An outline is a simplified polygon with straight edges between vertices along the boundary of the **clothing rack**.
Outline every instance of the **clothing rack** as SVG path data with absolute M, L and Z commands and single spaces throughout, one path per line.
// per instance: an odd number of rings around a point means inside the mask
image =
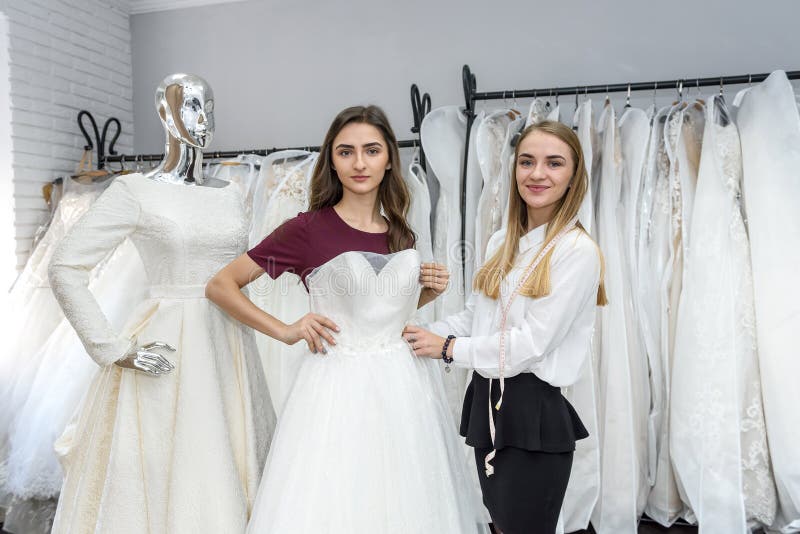
M 420 163 L 425 170 L 425 158 L 419 136 L 422 121 L 431 108 L 431 98 L 429 93 L 420 94 L 417 84 L 412 84 L 410 88 L 413 123 L 410 131 L 418 136 L 413 139 L 397 141 L 398 148 L 420 148 Z M 321 146 L 301 146 L 297 147 L 235 150 L 231 151 L 215 151 L 203 152 L 204 159 L 228 159 L 235 158 L 240 155 L 247 155 L 266 156 L 276 152 L 290 150 L 319 151 Z M 113 150 L 113 145 L 119 135 L 119 130 L 111 143 L 108 156 L 101 153 L 97 163 L 101 165 L 109 162 L 130 163 L 150 161 L 161 161 L 164 157 L 164 153 L 133 155 L 117 154 Z M 79 116 L 79 124 L 87 140 L 91 144 L 88 136 L 80 123 L 80 113 Z M 103 140 L 108 125 L 107 123 L 103 133 Z
M 575 95 L 576 99 L 580 95 L 627 92 L 628 100 L 632 91 L 653 91 L 654 93 L 660 89 L 676 89 L 678 98 L 682 100 L 684 88 L 718 86 L 721 93 L 725 85 L 750 84 L 763 81 L 768 77 L 769 73 L 697 78 L 687 78 L 659 81 L 587 85 L 517 90 L 504 90 L 485 92 L 478 92 L 476 78 L 467 64 L 462 67 L 462 82 L 465 100 L 466 130 L 464 153 L 461 171 L 461 193 L 460 197 L 461 223 L 461 257 L 465 258 L 465 223 L 467 164 L 469 156 L 470 133 L 475 117 L 475 105 L 476 101 L 496 100 L 509 98 L 535 98 L 541 96 L 554 96 Z M 800 79 L 800 70 L 785 72 L 790 81 Z
M 251 149 L 224 151 L 211 151 L 203 153 L 204 160 L 209 159 L 226 159 L 235 158 L 240 155 L 247 155 L 266 156 L 276 152 L 290 150 L 319 151 L 320 146 L 300 146 L 296 147 L 277 148 L 261 149 Z M 131 163 L 149 161 L 161 161 L 164 157 L 163 153 L 157 154 L 127 155 L 123 154 L 104 157 L 105 162 L 110 162 Z M 409 140 L 402 140 L 397 142 L 398 148 L 407 148 L 422 147 L 418 139 L 411 139 Z

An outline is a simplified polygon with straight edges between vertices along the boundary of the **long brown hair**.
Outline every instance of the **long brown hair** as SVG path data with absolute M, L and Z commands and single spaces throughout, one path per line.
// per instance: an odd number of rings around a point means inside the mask
M 577 215 L 588 187 L 588 178 L 580 142 L 577 136 L 570 128 L 559 122 L 546 120 L 529 126 L 522 133 L 516 145 L 509 198 L 507 228 L 504 243 L 497 251 L 478 271 L 475 278 L 474 287 L 491 298 L 497 299 L 499 295 L 500 283 L 512 269 L 521 236 L 527 232 L 528 222 L 527 206 L 519 193 L 516 177 L 517 161 L 522 140 L 536 131 L 556 136 L 570 147 L 574 164 L 573 175 L 566 193 L 560 200 L 552 220 L 547 223 L 545 239 L 541 250 Z M 550 272 L 550 264 L 555 246 L 546 254 L 521 289 L 520 295 L 536 298 L 548 295 L 551 289 Z M 608 304 L 604 286 L 604 264 L 602 252 L 597 248 L 601 266 L 600 282 L 597 295 L 597 305 Z M 589 235 L 579 222 L 578 230 Z
M 378 200 L 388 221 L 388 245 L 390 252 L 396 252 L 414 245 L 414 234 L 407 222 L 406 217 L 410 203 L 410 196 L 401 172 L 401 164 L 396 137 L 384 112 L 377 105 L 349 107 L 338 114 L 330 126 L 323 143 L 311 179 L 309 212 L 333 206 L 340 201 L 343 195 L 343 186 L 332 166 L 332 146 L 336 137 L 345 126 L 352 123 L 362 123 L 372 125 L 380 131 L 387 146 L 390 166 L 379 186 Z

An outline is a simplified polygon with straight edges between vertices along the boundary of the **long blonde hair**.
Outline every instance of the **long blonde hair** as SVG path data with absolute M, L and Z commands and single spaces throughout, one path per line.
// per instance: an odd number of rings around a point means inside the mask
M 514 162 L 509 196 L 507 230 L 503 244 L 495 253 L 478 271 L 475 277 L 474 288 L 482 292 L 492 299 L 498 299 L 500 291 L 500 283 L 513 268 L 520 239 L 527 232 L 528 222 L 527 206 L 519 193 L 516 177 L 517 162 L 521 142 L 528 136 L 535 132 L 547 133 L 560 139 L 570 147 L 574 166 L 572 179 L 566 193 L 561 199 L 552 220 L 548 222 L 542 250 L 577 214 L 588 188 L 588 178 L 580 142 L 576 134 L 568 127 L 556 121 L 547 120 L 529 126 L 522 132 L 515 149 Z M 520 295 L 537 298 L 549 295 L 551 288 L 550 264 L 555 246 L 547 253 L 520 290 Z M 597 294 L 597 305 L 608 304 L 604 286 L 604 264 L 602 252 L 597 248 L 601 266 L 600 282 Z M 577 230 L 588 234 L 579 222 Z

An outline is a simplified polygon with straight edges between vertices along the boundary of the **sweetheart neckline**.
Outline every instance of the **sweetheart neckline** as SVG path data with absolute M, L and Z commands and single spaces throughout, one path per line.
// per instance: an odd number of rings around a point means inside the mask
M 387 254 L 383 254 L 366 251 L 359 251 L 355 250 L 342 252 L 314 269 L 306 278 L 306 283 L 310 285 L 318 273 L 340 258 L 350 254 L 354 254 L 358 256 L 370 266 L 370 270 L 378 279 L 385 270 L 387 266 L 397 258 L 407 253 L 415 253 L 419 258 L 419 252 L 414 247 L 393 253 Z M 386 257 L 391 256 L 387 262 L 380 270 L 376 272 L 373 266 L 366 258 L 366 254 Z

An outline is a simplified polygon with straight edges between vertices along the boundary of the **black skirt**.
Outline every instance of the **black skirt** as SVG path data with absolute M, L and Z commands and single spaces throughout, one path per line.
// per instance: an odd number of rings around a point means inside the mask
M 561 389 L 545 382 L 532 373 L 523 373 L 505 380 L 504 397 L 500 412 L 494 408 L 500 396 L 499 380 L 492 380 L 492 410 L 496 428 L 495 449 L 500 450 L 509 446 L 531 451 L 552 452 L 565 452 L 574 451 L 576 441 L 588 437 L 588 433 L 574 409 L 561 393 Z M 489 428 L 489 380 L 473 372 L 473 378 L 467 389 L 463 407 L 460 432 L 466 439 L 467 444 L 476 448 L 493 448 Z
M 505 380 L 503 403 L 499 411 L 494 408 L 500 396 L 499 380 L 492 380 L 492 410 L 496 431 L 495 443 L 496 455 L 492 463 L 495 473 L 487 478 L 484 465 L 485 457 L 493 449 L 489 426 L 489 380 L 473 372 L 473 377 L 465 395 L 460 431 L 469 445 L 475 448 L 476 461 L 484 502 L 495 524 L 506 534 L 554 533 L 569 478 L 576 441 L 588 437 L 588 433 L 574 409 L 561 393 L 560 389 L 545 382 L 532 373 L 523 373 Z

